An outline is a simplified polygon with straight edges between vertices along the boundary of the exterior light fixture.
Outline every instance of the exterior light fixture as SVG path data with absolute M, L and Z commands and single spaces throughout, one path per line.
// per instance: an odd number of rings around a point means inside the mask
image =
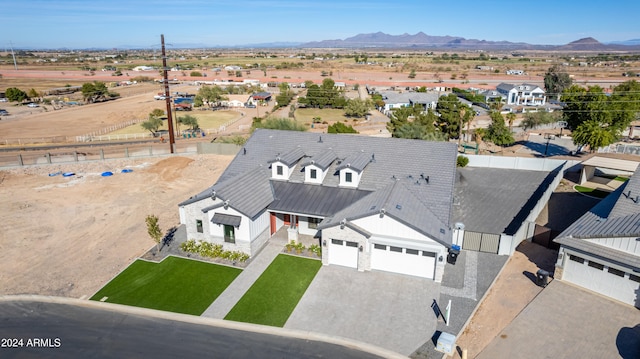
M 363 247 L 361 244 L 359 247 L 359 251 L 362 252 L 363 252 Z
M 443 257 L 441 254 L 438 259 L 439 262 L 442 262 L 443 261 Z
M 323 247 L 326 247 L 327 243 L 326 240 L 323 240 L 322 243 Z

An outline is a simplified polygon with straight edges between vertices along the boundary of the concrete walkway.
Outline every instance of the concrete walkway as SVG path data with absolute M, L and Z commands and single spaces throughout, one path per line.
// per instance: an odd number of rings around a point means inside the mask
M 283 250 L 286 240 L 282 239 L 280 240 L 275 236 L 270 239 L 265 247 L 255 257 L 247 267 L 243 271 L 209 307 L 202 315 L 204 317 L 223 319 L 231 310 L 235 305 L 276 257 Z

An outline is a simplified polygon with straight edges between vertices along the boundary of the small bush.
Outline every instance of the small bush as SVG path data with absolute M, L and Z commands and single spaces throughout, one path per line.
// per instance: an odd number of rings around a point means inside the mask
M 322 252 L 321 247 L 317 244 L 313 244 L 309 246 L 308 250 L 312 253 L 319 257 L 321 257 Z
M 469 161 L 469 160 L 467 157 L 460 155 L 457 157 L 456 166 L 459 167 L 464 167 L 468 165 Z

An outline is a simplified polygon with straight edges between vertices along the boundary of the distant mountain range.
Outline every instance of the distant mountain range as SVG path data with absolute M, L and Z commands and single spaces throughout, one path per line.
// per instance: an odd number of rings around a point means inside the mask
M 602 43 L 591 37 L 580 39 L 564 45 L 539 45 L 520 42 L 477 40 L 454 36 L 433 36 L 420 32 L 413 35 L 409 34 L 393 35 L 380 32 L 365 34 L 359 34 L 345 39 L 327 40 L 302 43 L 298 42 L 276 42 L 249 44 L 230 46 L 209 45 L 201 43 L 174 43 L 170 45 L 170 49 L 240 48 L 342 48 L 365 49 L 369 48 L 417 50 L 491 50 L 516 51 L 520 50 L 577 51 L 599 52 L 608 51 L 640 51 L 640 39 L 635 39 Z M 125 45 L 115 47 L 120 50 L 135 49 L 145 49 L 145 46 Z M 106 50 L 100 48 L 82 49 L 83 50 Z
M 496 41 L 479 40 L 453 36 L 431 36 L 422 32 L 412 35 L 406 33 L 401 35 L 391 35 L 380 32 L 367 34 L 361 34 L 342 40 L 326 40 L 299 44 L 300 48 L 385 48 L 451 50 L 455 49 L 464 50 L 537 50 L 560 51 L 640 51 L 640 39 L 615 42 L 604 44 L 590 37 L 578 40 L 565 45 L 537 45 L 520 42 Z

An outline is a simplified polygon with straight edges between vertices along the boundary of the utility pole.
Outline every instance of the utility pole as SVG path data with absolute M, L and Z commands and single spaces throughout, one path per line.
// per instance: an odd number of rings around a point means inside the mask
M 170 93 L 168 79 L 167 63 L 166 58 L 164 36 L 165 35 L 161 34 L 162 55 L 163 75 L 163 81 L 165 93 L 165 99 L 166 103 L 168 127 L 169 137 L 170 153 L 174 154 L 174 150 L 175 138 L 173 128 L 173 123 Z
M 12 56 L 14 64 L 14 69 L 17 70 L 18 70 L 17 64 L 14 51 L 13 49 L 12 42 L 10 42 Z

